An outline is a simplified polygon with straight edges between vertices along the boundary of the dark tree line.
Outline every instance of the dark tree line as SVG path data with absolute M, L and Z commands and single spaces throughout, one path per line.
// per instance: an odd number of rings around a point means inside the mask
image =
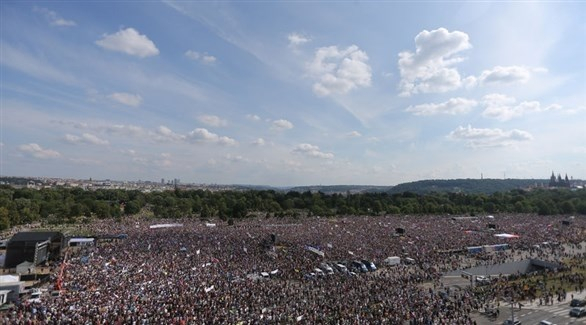
M 15 188 L 8 186 L 0 186 L 0 229 L 22 224 L 38 222 L 53 223 L 72 223 L 81 221 L 85 218 L 120 218 L 141 213 L 155 217 L 168 218 L 190 217 L 206 219 L 218 217 L 229 222 L 252 215 L 275 216 L 317 216 L 403 214 L 443 214 L 468 215 L 502 213 L 536 213 L 542 215 L 575 214 L 586 214 L 586 190 L 555 189 L 515 190 L 490 194 L 474 194 L 439 192 L 424 194 L 410 192 L 396 193 L 326 194 L 319 192 L 283 192 L 272 190 L 226 191 L 184 190 L 144 193 L 137 190 L 101 190 L 90 191 L 66 188 L 42 189 Z

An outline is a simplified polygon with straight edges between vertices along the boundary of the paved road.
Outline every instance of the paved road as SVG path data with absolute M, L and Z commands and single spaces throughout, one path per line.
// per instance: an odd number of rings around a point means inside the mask
M 523 325 L 539 324 L 540 320 L 546 320 L 558 325 L 579 325 L 586 324 L 586 317 L 581 318 L 569 317 L 571 294 L 574 294 L 574 298 L 586 299 L 586 291 L 581 292 L 568 292 L 566 301 L 559 303 L 556 302 L 552 305 L 539 305 L 538 301 L 529 302 L 529 301 L 522 302 L 523 306 L 521 309 L 515 308 L 514 312 L 515 318 L 521 321 Z M 496 318 L 490 318 L 478 313 L 473 314 L 473 319 L 476 320 L 478 325 L 485 325 L 502 324 L 502 322 L 511 317 L 511 310 L 510 305 L 503 303 L 499 309 L 499 316 Z

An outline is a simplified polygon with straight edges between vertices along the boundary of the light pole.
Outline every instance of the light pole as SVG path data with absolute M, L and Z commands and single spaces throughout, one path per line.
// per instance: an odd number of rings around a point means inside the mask
M 514 294 L 512 291 L 510 300 L 511 306 L 511 320 L 510 324 L 513 325 L 514 323 L 515 318 L 514 317 Z

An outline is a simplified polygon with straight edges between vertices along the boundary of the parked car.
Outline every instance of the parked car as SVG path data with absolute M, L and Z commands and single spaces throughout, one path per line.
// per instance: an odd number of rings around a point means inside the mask
M 368 270 L 366 266 L 361 262 L 357 260 L 355 261 L 353 261 L 352 264 L 353 267 L 360 272 L 364 273 L 368 272 Z
M 335 263 L 334 265 L 338 271 L 345 274 L 348 273 L 348 270 L 346 266 L 340 263 Z
M 585 316 L 586 316 L 586 308 L 582 307 L 575 307 L 570 310 L 569 314 L 571 317 L 575 317 L 579 318 Z
M 366 266 L 369 271 L 375 271 L 377 269 L 374 263 L 370 261 L 366 260 L 362 260 L 361 262 Z
M 572 299 L 570 303 L 570 306 L 573 307 L 582 307 L 586 306 L 586 299 L 583 300 L 579 299 Z
M 486 285 L 491 283 L 491 281 L 489 277 L 483 276 L 477 276 L 476 279 L 476 283 L 479 285 Z
M 322 263 L 321 262 L 320 267 L 326 274 L 334 274 L 334 271 L 332 267 L 326 263 Z
M 522 324 L 519 320 L 515 319 L 508 319 L 503 322 L 503 325 L 520 325 Z

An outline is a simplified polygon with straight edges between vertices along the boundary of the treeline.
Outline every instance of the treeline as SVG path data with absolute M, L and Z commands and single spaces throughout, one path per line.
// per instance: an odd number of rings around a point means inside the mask
M 140 213 L 153 217 L 170 218 L 189 217 L 206 219 L 218 217 L 229 222 L 252 215 L 275 216 L 316 216 L 403 214 L 443 214 L 466 215 L 505 213 L 535 213 L 543 215 L 570 214 L 586 214 L 586 190 L 553 189 L 515 190 L 490 194 L 472 194 L 439 192 L 422 195 L 409 192 L 395 194 L 383 193 L 339 194 L 326 195 L 320 192 L 281 192 L 270 190 L 228 191 L 214 192 L 203 190 L 180 190 L 145 193 L 138 191 L 116 190 L 102 190 L 88 191 L 77 188 L 35 189 L 0 186 L 0 230 L 16 225 L 36 222 L 53 223 L 70 223 L 79 222 L 86 218 L 119 218 Z
M 482 193 L 489 194 L 500 192 L 507 192 L 515 189 L 519 189 L 542 186 L 546 186 L 550 180 L 542 179 L 448 179 L 446 180 L 424 180 L 399 184 L 386 191 L 391 194 L 407 192 L 412 192 L 421 194 L 433 192 L 460 192 L 478 194 Z

